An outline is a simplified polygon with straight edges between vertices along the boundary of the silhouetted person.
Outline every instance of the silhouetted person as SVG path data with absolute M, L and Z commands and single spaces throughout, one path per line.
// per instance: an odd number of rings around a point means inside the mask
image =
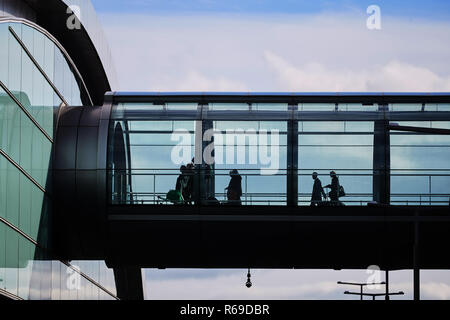
M 187 192 L 189 195 L 189 203 L 190 203 L 195 200 L 195 196 L 196 192 L 195 188 L 195 184 L 194 182 L 196 173 L 195 166 L 193 163 L 188 163 L 186 166 L 186 176 L 188 177 L 187 184 Z
M 339 181 L 335 171 L 331 171 L 330 174 L 331 180 L 332 178 L 331 184 L 330 184 L 324 187 L 326 188 L 330 188 L 329 196 L 331 201 L 334 202 L 338 202 L 339 198 Z
M 313 172 L 312 174 L 312 178 L 314 181 L 311 200 L 311 206 L 315 206 L 322 202 L 322 196 L 325 200 L 326 198 L 326 194 L 323 189 L 321 181 L 318 177 L 318 173 L 317 172 Z
M 177 179 L 176 183 L 176 187 L 175 189 L 180 192 L 182 196 L 184 201 L 189 201 L 191 197 L 190 182 L 190 177 L 188 173 L 188 168 L 184 165 L 183 164 L 180 168 L 180 174 Z
M 233 203 L 240 204 L 241 204 L 242 188 L 241 183 L 242 179 L 238 172 L 238 170 L 234 169 L 229 172 L 231 179 L 229 183 L 228 187 L 226 187 L 227 193 L 227 197 L 228 201 Z

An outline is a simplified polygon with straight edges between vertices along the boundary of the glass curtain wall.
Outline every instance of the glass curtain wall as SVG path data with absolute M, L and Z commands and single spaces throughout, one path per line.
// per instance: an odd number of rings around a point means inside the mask
M 110 160 L 111 176 L 126 175 L 126 179 L 110 178 L 113 185 L 125 184 L 113 192 L 112 203 L 155 204 L 192 204 L 287 205 L 290 192 L 297 196 L 297 205 L 310 205 L 314 182 L 311 174 L 316 171 L 328 198 L 321 200 L 321 205 L 329 205 L 333 182 L 330 172 L 334 171 L 345 194 L 340 197 L 337 205 L 364 206 L 381 198 L 383 183 L 379 175 L 382 170 L 391 184 L 388 194 L 392 205 L 422 204 L 445 205 L 449 198 L 449 176 L 448 159 L 450 144 L 449 135 L 432 133 L 408 132 L 397 132 L 394 128 L 389 131 L 389 121 L 384 120 L 388 112 L 402 113 L 419 120 L 414 122 L 392 122 L 392 125 L 446 129 L 449 122 L 420 120 L 427 111 L 448 111 L 448 104 L 395 104 L 386 105 L 354 103 L 301 103 L 288 108 L 288 104 L 266 103 L 129 103 L 114 104 L 112 128 L 116 128 L 118 122 L 125 130 L 120 138 L 125 147 L 114 150 L 114 145 L 110 145 Z M 182 199 L 170 199 L 169 191 L 180 190 L 180 182 L 186 177 L 192 182 L 191 189 Z M 124 150 L 128 162 L 120 171 L 112 159 L 120 159 L 118 150 Z M 233 189 L 232 180 L 238 183 L 238 200 L 230 199 L 229 188 Z M 290 175 L 295 175 L 297 185 L 288 183 Z M 288 120 L 291 112 L 297 115 L 295 120 Z M 386 152 L 386 158 L 380 158 L 378 152 Z M 118 190 L 126 196 L 114 197 Z M 331 120 L 338 115 L 346 120 Z M 288 170 L 291 160 L 294 170 Z M 275 121 L 283 115 L 286 120 Z M 385 135 L 390 138 L 385 141 L 381 138 Z M 298 139 L 289 138 L 294 133 Z
M 298 180 L 299 192 L 299 205 L 310 205 L 313 185 L 312 173 L 317 172 L 325 193 L 329 199 L 331 188 L 332 180 L 330 176 L 331 171 L 336 172 L 340 185 L 344 187 L 346 196 L 339 199 L 348 205 L 365 205 L 372 200 L 373 142 L 373 122 L 345 121 L 301 121 L 299 125 L 298 152 L 298 165 L 299 171 Z
M 22 299 L 115 299 L 114 277 L 103 261 L 73 261 L 69 263 L 56 260 L 52 257 L 49 246 L 52 186 L 50 172 L 51 153 L 55 123 L 54 115 L 61 105 L 79 106 L 83 104 L 87 94 L 79 86 L 80 80 L 75 75 L 64 54 L 54 42 L 44 34 L 31 26 L 19 23 L 0 23 L 0 80 L 2 84 L 0 91 L 0 291 Z
M 391 135 L 391 203 L 399 205 L 449 205 L 450 201 L 450 135 L 418 133 L 398 131 L 392 130 Z M 440 121 L 417 121 L 415 122 L 398 122 L 397 124 L 401 126 L 410 126 L 422 128 L 450 129 L 450 122 Z

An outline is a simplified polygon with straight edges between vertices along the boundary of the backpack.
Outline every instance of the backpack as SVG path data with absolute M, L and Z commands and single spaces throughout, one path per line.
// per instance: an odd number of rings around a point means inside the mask
M 180 191 L 176 190 L 169 190 L 169 191 L 166 196 L 166 199 L 171 202 L 175 204 L 182 203 L 183 201 L 182 195 L 181 195 Z

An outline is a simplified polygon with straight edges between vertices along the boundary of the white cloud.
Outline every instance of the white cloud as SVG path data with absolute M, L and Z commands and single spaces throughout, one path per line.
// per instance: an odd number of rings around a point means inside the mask
M 320 272 L 314 271 L 310 272 L 317 275 L 311 278 L 301 277 L 306 273 L 298 270 L 252 270 L 252 276 L 253 286 L 249 289 L 244 286 L 246 279 L 246 270 L 239 271 L 235 270 L 232 272 L 223 272 L 211 277 L 190 277 L 184 272 L 185 277 L 181 278 L 159 278 L 153 281 L 151 274 L 157 271 L 151 271 L 150 275 L 147 275 L 148 298 L 153 299 L 309 299 L 313 298 L 324 299 L 335 299 L 336 297 L 345 298 L 341 297 L 343 290 L 329 277 L 334 272 L 328 270 L 323 273 L 329 276 L 323 278 Z
M 270 91 L 441 91 L 450 90 L 450 66 L 448 62 L 450 47 L 448 36 L 450 32 L 450 23 L 440 23 L 429 21 L 407 21 L 384 16 L 383 29 L 379 31 L 369 31 L 365 26 L 366 14 L 353 13 L 346 15 L 325 14 L 313 16 L 302 15 L 254 16 L 195 15 L 176 16 L 121 15 L 105 14 L 102 18 L 117 66 L 122 90 L 137 90 L 164 91 L 187 90 L 200 91 L 204 90 L 219 91 L 231 90 Z
M 273 71 L 274 75 L 279 81 L 281 85 L 289 91 L 357 91 L 366 92 L 415 91 L 450 91 L 450 77 L 442 77 L 426 68 L 420 67 L 397 61 L 392 61 L 381 67 L 374 67 L 368 66 L 368 69 L 354 70 L 344 68 L 344 70 L 335 69 L 331 69 L 318 62 L 312 62 L 302 66 L 295 66 L 276 54 L 270 51 L 266 51 L 264 55 L 267 63 Z
M 428 299 L 439 300 L 450 300 L 450 285 L 445 283 L 440 282 L 430 282 L 426 283 L 421 284 L 421 290 L 423 291 L 423 295 Z
M 233 81 L 224 77 L 218 76 L 213 78 L 205 75 L 198 71 L 194 70 L 190 70 L 182 77 L 178 83 L 175 83 L 173 88 L 165 90 L 182 91 L 248 91 L 248 88 L 244 84 L 237 81 Z
M 244 286 L 246 279 L 247 270 L 169 270 L 147 270 L 147 299 L 278 299 L 333 299 L 355 300 L 359 297 L 344 295 L 344 291 L 358 291 L 356 287 L 345 285 L 338 285 L 336 281 L 365 282 L 368 276 L 365 270 L 342 270 L 338 271 L 330 270 L 252 270 L 252 278 L 253 286 L 249 289 Z M 406 296 L 397 296 L 392 299 L 411 299 L 412 295 L 411 272 L 407 271 L 391 271 L 390 291 L 404 291 Z M 365 292 L 377 293 L 384 292 L 384 287 L 374 289 L 366 289 Z M 384 271 L 381 276 L 384 280 Z

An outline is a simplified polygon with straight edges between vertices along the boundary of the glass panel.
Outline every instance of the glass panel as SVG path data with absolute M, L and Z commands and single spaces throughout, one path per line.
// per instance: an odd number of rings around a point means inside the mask
M 39 224 L 41 219 L 41 214 L 43 210 L 43 201 L 44 195 L 42 191 L 38 188 L 14 166 L 2 156 L 0 156 L 0 184 L 2 193 L 0 207 L 1 216 L 5 218 L 11 223 L 36 240 L 38 239 Z
M 0 142 L 0 148 L 9 155 L 12 159 L 18 163 L 20 162 L 20 154 L 21 122 L 21 115 L 22 111 L 20 109 L 12 99 L 8 96 L 4 90 L 0 88 L 0 127 L 1 131 Z
M 412 205 L 447 205 L 450 198 L 450 168 L 448 160 L 450 157 L 450 135 L 445 135 L 427 134 L 408 132 L 397 132 L 393 131 L 391 134 L 391 166 L 392 170 L 391 181 L 391 202 L 395 204 Z M 420 123 L 412 123 L 419 127 L 423 127 L 446 128 L 450 122 L 426 122 Z M 404 121 L 399 125 L 406 125 Z
M 250 104 L 246 103 L 210 103 L 209 105 L 209 109 L 212 110 L 250 110 Z
M 343 122 L 329 121 L 322 121 L 318 122 L 302 122 L 301 131 L 299 125 L 299 131 L 308 132 L 344 132 L 345 130 L 345 123 Z
M 335 103 L 301 103 L 303 104 L 299 104 L 298 109 L 301 111 L 335 111 L 336 106 Z
M 324 200 L 330 200 L 330 193 L 334 192 L 333 179 L 329 173 L 335 170 L 337 179 L 339 185 L 344 187 L 346 195 L 338 200 L 345 204 L 352 205 L 365 205 L 372 200 L 372 178 L 373 156 L 373 134 L 363 134 L 358 132 L 373 132 L 373 122 L 326 122 L 327 126 L 319 122 L 303 122 L 304 133 L 299 134 L 298 141 L 298 160 L 299 176 L 298 181 L 299 205 L 321 204 L 325 205 Z M 318 172 L 317 181 L 312 176 L 313 172 Z M 317 134 L 310 134 L 314 130 L 321 133 Z M 323 194 L 327 194 L 327 199 L 324 198 Z
M 5 218 L 6 218 L 7 208 L 7 198 L 8 178 L 7 180 L 8 174 L 8 162 L 1 154 L 0 157 L 0 217 Z
M 389 104 L 389 110 L 392 111 L 421 111 L 422 109 L 422 104 L 420 103 L 397 103 L 393 104 Z
M 437 111 L 448 111 L 446 112 L 450 111 L 450 103 L 439 103 L 441 104 L 437 104 Z
M 51 280 L 52 290 L 51 299 L 54 300 L 60 300 L 61 298 L 62 275 L 62 264 L 58 261 L 52 261 L 52 276 Z
M 19 200 L 20 192 L 20 183 L 19 181 L 20 177 L 20 173 L 18 169 L 9 163 L 7 166 L 7 178 L 6 201 L 6 219 L 11 223 L 18 227 L 19 223 L 19 216 L 20 198 Z
M 438 110 L 438 104 L 434 103 L 426 103 L 424 107 L 424 111 L 445 111 L 443 110 Z
M 5 84 L 14 95 L 20 100 L 21 82 L 21 71 L 22 53 L 22 49 L 20 45 L 13 36 L 8 29 L 8 78 Z M 22 29 L 20 24 L 12 23 L 8 25 L 11 26 L 19 37 L 21 37 L 21 29 Z
M 19 234 L 12 229 L 6 226 L 5 235 L 6 242 L 5 255 L 5 265 L 3 266 L 4 270 L 3 287 L 6 291 L 15 295 L 18 295 L 18 279 L 19 257 Z
M 111 127 L 111 135 L 115 138 L 110 144 L 110 167 L 114 169 L 110 176 L 113 191 L 112 198 L 113 203 L 122 203 L 126 201 L 143 204 L 158 203 L 172 203 L 165 198 L 170 190 L 178 190 L 188 203 L 199 200 L 221 201 L 224 196 L 223 190 L 230 182 L 229 170 L 235 169 L 239 172 L 241 195 L 246 203 L 261 204 L 286 204 L 287 128 L 286 122 L 257 121 L 146 121 L 144 112 L 139 121 L 114 122 Z M 204 163 L 192 163 L 195 155 L 194 141 L 196 135 L 203 140 L 201 153 Z M 121 112 L 122 104 L 114 108 L 113 115 Z M 129 155 L 125 154 L 127 150 L 131 151 Z M 122 129 L 129 127 L 129 131 Z M 130 167 L 123 167 L 125 163 Z M 184 188 L 184 195 L 180 190 Z M 176 131 L 182 128 L 187 130 Z
M 47 174 L 49 166 L 51 143 L 23 112 L 15 102 L 0 88 L 0 148 L 5 152 L 43 186 L 46 185 Z
M 18 295 L 23 299 L 29 299 L 31 283 L 31 279 L 33 267 L 33 262 L 35 250 L 35 246 L 29 241 L 20 235 L 19 240 L 19 263 L 18 274 L 19 286 Z
M 20 211 L 19 228 L 24 232 L 30 236 L 32 230 L 31 226 L 32 198 L 32 192 L 33 188 L 37 188 L 28 179 L 28 178 L 23 175 L 20 175 Z
M 8 38 L 9 38 L 8 24 L 6 23 L 0 23 L 0 42 L 2 45 L 2 50 L 0 50 L 0 81 L 2 81 L 6 86 L 8 82 L 9 55 L 9 42 Z
M 197 110 L 198 106 L 198 104 L 196 103 L 167 103 L 166 105 L 167 109 L 172 110 Z
M 41 190 L 40 191 L 36 186 L 32 187 L 31 202 L 31 221 L 30 225 L 31 229 L 30 231 L 30 235 L 33 239 L 38 240 L 39 233 L 41 220 L 42 216 L 44 213 L 43 207 L 44 203 L 44 195 Z
M 66 98 L 69 102 L 76 101 L 75 105 L 81 105 L 80 91 L 73 74 L 61 53 L 49 39 L 31 27 L 15 23 L 0 23 L 0 40 L 3 45 L 0 51 L 0 78 L 33 117 L 49 135 L 53 137 L 53 108 L 61 106 L 61 101 L 17 41 L 7 29 L 11 25 L 51 80 L 57 82 L 57 88 L 69 94 Z M 72 290 L 68 289 L 68 278 L 67 267 L 59 261 L 50 261 L 45 251 L 36 248 L 34 244 L 13 229 L 0 221 L 0 288 L 24 299 L 52 299 L 71 298 L 78 299 L 82 296 L 81 289 Z M 50 202 L 44 193 L 3 156 L 0 154 L 0 216 L 38 242 L 43 249 L 48 247 L 49 218 Z M 47 184 L 51 147 L 51 143 L 33 123 L 13 100 L 0 88 L 0 148 L 38 182 L 45 188 Z M 113 271 L 107 269 L 105 264 L 98 262 L 88 262 L 92 266 L 89 273 L 98 281 L 105 281 L 115 293 Z M 113 298 L 105 293 L 100 294 L 98 285 L 86 282 L 85 287 L 90 292 L 84 292 L 84 296 L 97 299 L 100 297 Z M 104 278 L 100 279 L 100 270 L 105 273 Z
M 252 104 L 252 109 L 262 111 L 266 110 L 269 111 L 277 111 L 288 110 L 288 104 L 282 103 L 254 103 L 256 104 Z
M 369 111 L 374 112 L 378 111 L 378 104 L 372 104 L 352 103 L 348 103 L 346 104 L 339 104 L 338 106 L 338 110 L 341 111 Z

